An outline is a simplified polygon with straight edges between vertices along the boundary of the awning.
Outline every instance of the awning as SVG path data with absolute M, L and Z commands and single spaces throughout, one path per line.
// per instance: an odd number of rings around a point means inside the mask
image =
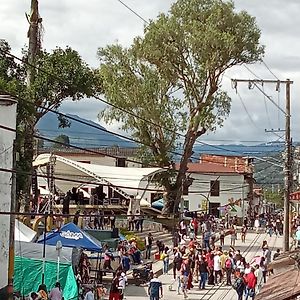
M 102 252 L 102 247 L 100 242 L 91 236 L 87 233 L 83 231 L 77 226 L 73 223 L 69 223 L 65 225 L 59 230 L 53 231 L 46 236 L 45 244 L 55 246 L 59 240 L 61 242 L 63 247 L 79 248 L 93 252 Z M 43 234 L 37 243 L 44 243 L 44 239 Z
M 37 233 L 29 227 L 24 224 L 18 220 L 16 218 L 15 223 L 15 239 L 16 241 L 27 242 L 31 242 L 35 240 L 37 236 Z

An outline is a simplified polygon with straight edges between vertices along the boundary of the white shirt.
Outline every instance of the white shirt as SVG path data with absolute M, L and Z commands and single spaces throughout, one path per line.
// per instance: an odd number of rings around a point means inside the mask
M 94 300 L 94 295 L 92 291 L 88 291 L 85 296 L 84 300 Z
M 254 223 L 254 226 L 258 228 L 259 226 L 260 228 L 260 224 L 258 219 L 256 219 Z
M 219 255 L 215 255 L 213 261 L 214 259 L 214 271 L 220 271 L 221 269 L 221 264 L 220 257 Z
M 247 268 L 245 268 L 245 275 L 250 273 L 251 271 L 251 267 Z

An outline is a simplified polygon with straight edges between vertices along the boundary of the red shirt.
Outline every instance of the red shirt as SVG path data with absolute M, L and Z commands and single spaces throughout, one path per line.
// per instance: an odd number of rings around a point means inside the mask
M 249 272 L 251 273 L 247 274 L 245 280 L 247 284 L 247 287 L 253 289 L 255 288 L 257 281 L 257 279 L 253 272 Z

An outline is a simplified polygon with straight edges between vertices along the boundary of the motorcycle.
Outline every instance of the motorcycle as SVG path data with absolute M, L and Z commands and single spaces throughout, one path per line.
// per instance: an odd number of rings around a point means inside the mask
M 133 269 L 133 277 L 135 280 L 135 285 L 139 286 L 148 282 L 153 278 L 152 263 L 147 263 L 138 268 Z

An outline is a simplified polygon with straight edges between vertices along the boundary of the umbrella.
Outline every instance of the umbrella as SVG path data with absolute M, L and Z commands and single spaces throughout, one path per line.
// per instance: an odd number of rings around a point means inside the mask
M 257 256 L 253 257 L 253 258 L 250 263 L 250 265 L 259 265 L 261 261 L 262 256 Z

